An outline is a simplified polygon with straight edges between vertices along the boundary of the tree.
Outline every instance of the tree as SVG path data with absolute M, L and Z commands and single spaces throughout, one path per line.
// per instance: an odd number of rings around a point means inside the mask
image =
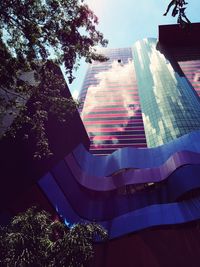
M 94 223 L 84 224 L 77 224 L 69 228 L 59 221 L 51 219 L 51 215 L 44 211 L 40 211 L 37 207 L 32 207 L 25 212 L 20 214 L 13 218 L 9 226 L 0 229 L 1 241 L 0 239 L 1 257 L 1 261 L 0 259 L 1 266 L 35 266 L 33 267 L 40 266 L 64 266 L 73 267 L 86 266 L 93 256 L 93 244 L 97 238 L 104 240 L 107 236 L 106 231 L 100 226 Z
M 61 122 L 65 121 L 66 114 L 75 110 L 78 104 L 72 99 L 66 99 L 63 95 L 63 82 L 51 72 L 47 66 L 50 59 L 57 65 L 64 64 L 69 83 L 73 82 L 73 70 L 78 67 L 80 58 L 84 57 L 87 63 L 93 60 L 105 61 L 105 57 L 97 53 L 95 46 L 99 45 L 106 46 L 107 40 L 104 39 L 103 34 L 96 30 L 98 19 L 85 3 L 83 0 L 3 0 L 0 6 L 0 55 L 1 59 L 0 74 L 0 98 L 1 114 L 0 119 L 18 117 L 10 132 L 14 135 L 17 128 L 24 123 L 28 123 L 36 134 L 37 138 L 37 147 L 35 157 L 40 158 L 51 154 L 44 126 L 49 114 L 51 113 L 56 115 Z M 34 77 L 34 82 L 28 82 L 22 78 L 24 73 L 31 73 Z M 27 108 L 25 104 L 31 97 L 32 103 L 32 112 L 31 116 L 27 114 Z M 47 81 L 44 85 L 44 77 Z

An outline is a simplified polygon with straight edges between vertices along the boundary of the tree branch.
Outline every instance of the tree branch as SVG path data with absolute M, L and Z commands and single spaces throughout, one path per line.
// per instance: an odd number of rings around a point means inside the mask
M 0 90 L 3 90 L 6 94 L 10 94 L 18 97 L 24 100 L 25 101 L 27 101 L 27 99 L 25 98 L 19 93 L 14 92 L 7 89 L 1 87 Z

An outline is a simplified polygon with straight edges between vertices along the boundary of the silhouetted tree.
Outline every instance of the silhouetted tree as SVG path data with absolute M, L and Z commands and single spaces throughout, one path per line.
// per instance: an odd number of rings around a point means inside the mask
M 106 58 L 96 52 L 95 46 L 99 45 L 106 46 L 107 42 L 104 38 L 102 33 L 95 29 L 99 21 L 96 16 L 82 0 L 3 0 L 0 5 L 0 56 L 1 60 L 0 73 L 0 120 L 7 119 L 7 122 L 18 115 L 18 119 L 11 131 L 14 136 L 14 130 L 22 124 L 27 123 L 31 125 L 31 129 L 35 131 L 38 142 L 35 157 L 41 157 L 51 154 L 48 143 L 48 139 L 45 133 L 44 126 L 45 122 L 48 118 L 49 113 L 57 114 L 63 114 L 57 118 L 62 121 L 65 120 L 67 113 L 73 111 L 78 105 L 72 99 L 68 100 L 63 96 L 63 81 L 47 68 L 46 64 L 51 58 L 56 65 L 64 64 L 66 74 L 70 84 L 73 80 L 73 70 L 78 67 L 80 58 L 84 57 L 87 63 L 96 60 L 104 61 Z M 29 117 L 25 104 L 30 97 L 32 100 L 32 113 Z M 4 124 L 2 121 L 1 132 L 4 132 Z M 29 75 L 28 82 L 25 74 Z
M 44 211 L 40 211 L 36 207 L 32 207 L 25 212 L 20 214 L 13 218 L 9 226 L 0 229 L 0 235 L 1 239 L 0 242 L 1 254 L 0 266 L 35 266 L 33 267 L 41 266 L 64 266 L 73 267 L 86 266 L 93 256 L 93 244 L 97 238 L 104 240 L 107 236 L 106 231 L 100 226 L 94 223 L 86 224 L 77 224 L 68 229 L 65 225 L 57 220 L 52 220 L 50 214 Z

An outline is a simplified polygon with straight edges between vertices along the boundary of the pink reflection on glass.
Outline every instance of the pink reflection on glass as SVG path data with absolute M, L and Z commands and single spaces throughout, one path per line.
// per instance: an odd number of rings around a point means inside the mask
M 121 132 L 126 130 L 127 134 L 130 131 L 135 131 L 133 130 L 137 131 L 136 130 L 144 131 L 144 127 L 113 127 L 109 128 L 108 126 L 108 128 L 98 127 L 94 128 L 96 127 L 91 127 L 87 126 L 86 128 L 89 133 L 90 131 L 97 132 L 114 132 L 118 131 Z
M 191 83 L 195 90 L 197 91 L 198 95 L 200 95 L 199 89 L 200 87 L 200 60 L 195 60 L 193 61 L 187 61 L 181 62 L 180 60 L 179 64 L 183 71 L 185 75 Z
M 128 146 L 137 146 L 137 144 L 144 146 L 146 146 L 146 144 L 143 123 L 138 94 L 136 77 L 133 62 L 128 58 L 131 58 L 131 50 L 128 49 L 129 53 L 127 53 L 128 57 L 124 54 L 124 58 L 116 52 L 116 55 L 108 62 L 93 64 L 91 69 L 87 74 L 87 79 L 84 83 L 84 93 L 86 94 L 84 106 L 81 115 L 89 135 L 92 143 L 91 148 L 100 149 L 105 149 L 112 145 L 112 149 Z M 117 58 L 121 58 L 120 65 Z M 125 60 L 126 64 L 122 61 Z M 102 142 L 106 142 L 103 145 Z

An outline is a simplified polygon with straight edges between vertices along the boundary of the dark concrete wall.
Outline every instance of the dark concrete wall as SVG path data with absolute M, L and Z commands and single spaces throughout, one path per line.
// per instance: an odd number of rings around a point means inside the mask
M 172 267 L 176 266 L 187 267 L 198 267 L 200 262 L 200 235 L 199 222 L 192 223 L 175 226 L 166 226 L 157 228 L 147 229 L 140 232 L 121 237 L 121 238 L 113 240 L 103 244 L 99 244 L 95 246 L 95 255 L 91 263 L 90 267 L 123 267 L 121 266 L 130 267 Z

